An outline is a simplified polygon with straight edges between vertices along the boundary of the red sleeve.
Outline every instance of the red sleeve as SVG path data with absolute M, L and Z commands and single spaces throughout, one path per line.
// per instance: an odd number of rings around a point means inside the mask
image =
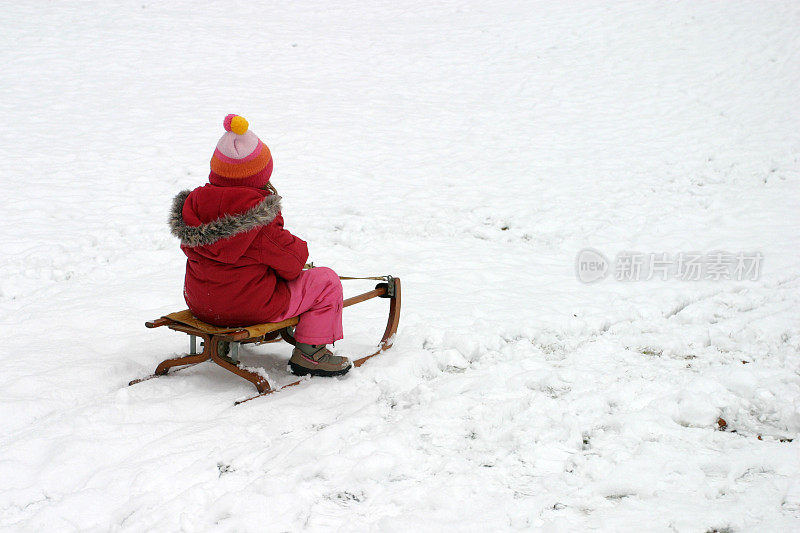
M 291 280 L 298 277 L 308 259 L 308 250 L 306 242 L 295 236 L 283 227 L 283 218 L 279 213 L 270 224 L 261 229 L 255 243 L 258 249 L 259 261 L 273 268 L 280 277 L 287 280 Z

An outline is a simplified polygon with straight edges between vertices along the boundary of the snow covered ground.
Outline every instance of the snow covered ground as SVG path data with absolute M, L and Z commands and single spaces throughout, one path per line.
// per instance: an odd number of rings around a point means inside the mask
M 2 2 L 0 43 L 0 207 L 0 528 L 9 531 L 499 531 L 797 531 L 800 527 L 800 94 L 800 6 L 795 2 L 302 2 L 291 5 L 251 2 Z M 395 274 L 404 282 L 404 306 L 396 348 L 341 379 L 318 380 L 233 408 L 233 402 L 255 392 L 248 383 L 207 364 L 128 388 L 128 380 L 149 373 L 162 358 L 186 351 L 187 337 L 163 329 L 145 330 L 142 322 L 184 307 L 181 294 L 184 258 L 165 223 L 172 195 L 203 183 L 225 113 L 241 113 L 271 149 L 288 227 L 309 241 L 313 261 L 348 275 Z M 758 280 L 577 281 L 574 258 L 588 246 L 612 259 L 619 253 L 762 253 Z M 365 353 L 382 332 L 385 301 L 347 309 L 342 354 Z M 287 382 L 288 344 L 242 349 L 247 364 L 264 367 L 276 384 Z M 346 295 L 371 287 L 368 283 L 346 282 Z

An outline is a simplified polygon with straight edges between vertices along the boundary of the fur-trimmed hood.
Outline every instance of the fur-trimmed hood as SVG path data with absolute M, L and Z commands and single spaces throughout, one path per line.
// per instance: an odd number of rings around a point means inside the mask
M 281 197 L 277 195 L 266 196 L 262 201 L 241 214 L 231 215 L 225 215 L 213 221 L 195 226 L 188 226 L 183 219 L 182 212 L 185 201 L 192 191 L 184 190 L 174 197 L 170 213 L 169 224 L 172 234 L 180 239 L 183 245 L 191 247 L 209 245 L 240 233 L 249 231 L 259 226 L 265 226 L 271 223 L 281 211 Z

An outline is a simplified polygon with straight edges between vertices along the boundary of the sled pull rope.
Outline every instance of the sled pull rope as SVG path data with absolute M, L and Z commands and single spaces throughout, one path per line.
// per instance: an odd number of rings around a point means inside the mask
M 386 274 L 386 276 L 377 276 L 359 277 L 343 276 L 339 276 L 339 280 L 375 280 L 387 282 L 393 277 Z M 312 261 L 312 263 L 307 263 L 304 267 L 304 269 L 308 269 L 315 268 L 315 266 Z
M 339 280 L 369 280 L 388 281 L 392 276 L 385 276 L 363 277 L 355 277 L 343 276 L 339 276 Z

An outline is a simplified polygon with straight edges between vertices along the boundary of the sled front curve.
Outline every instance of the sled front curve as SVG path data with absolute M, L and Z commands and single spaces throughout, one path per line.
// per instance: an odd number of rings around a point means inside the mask
M 298 380 L 278 388 L 271 387 L 266 378 L 258 372 L 243 367 L 234 359 L 227 358 L 220 355 L 218 348 L 221 341 L 230 343 L 234 353 L 238 355 L 238 345 L 249 343 L 259 344 L 277 342 L 282 339 L 294 345 L 293 328 L 298 322 L 298 316 L 280 322 L 257 324 L 251 326 L 230 328 L 215 326 L 199 320 L 188 309 L 166 315 L 158 319 L 146 322 L 145 327 L 152 328 L 166 326 L 170 329 L 190 335 L 190 354 L 162 361 L 151 375 L 131 381 L 130 386 L 168 373 L 171 368 L 178 367 L 184 368 L 209 360 L 252 383 L 256 388 L 259 394 L 253 398 L 298 384 L 304 380 Z M 359 367 L 367 360 L 391 348 L 399 323 L 401 300 L 401 279 L 390 276 L 384 276 L 386 281 L 377 285 L 375 289 L 344 300 L 343 307 L 348 307 L 377 297 L 389 299 L 389 314 L 385 330 L 376 351 L 353 361 L 353 366 Z M 203 340 L 203 352 L 197 353 L 196 338 Z

